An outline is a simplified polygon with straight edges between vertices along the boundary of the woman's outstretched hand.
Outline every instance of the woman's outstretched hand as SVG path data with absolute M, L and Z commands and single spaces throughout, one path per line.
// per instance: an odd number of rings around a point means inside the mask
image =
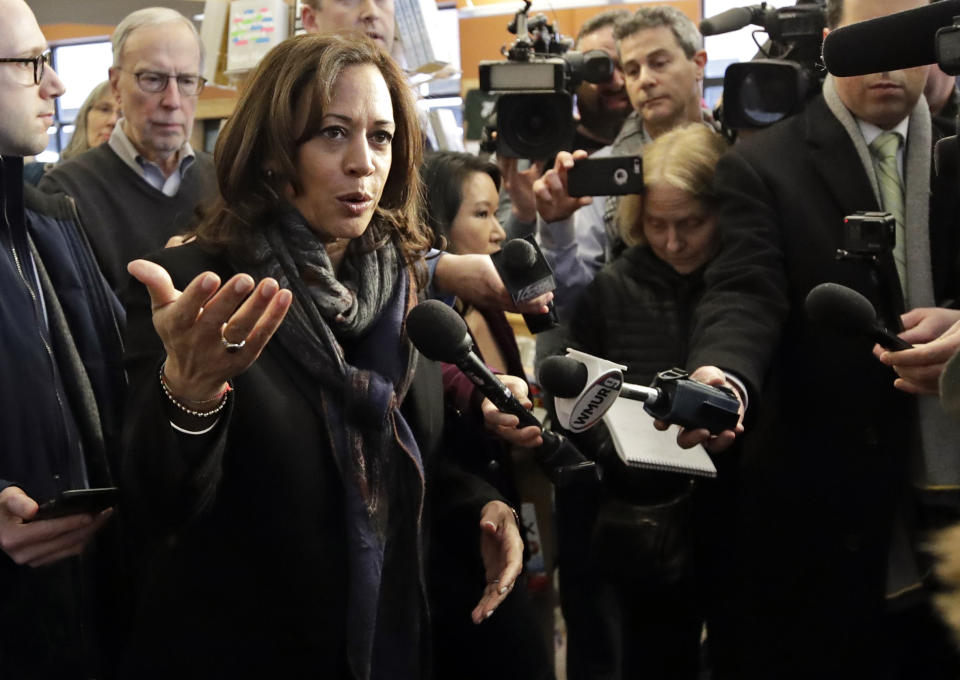
M 484 564 L 487 583 L 483 596 L 472 612 L 472 619 L 475 624 L 481 623 L 492 615 L 495 610 L 510 593 L 521 571 L 522 565 L 523 543 L 513 510 L 502 501 L 491 501 L 483 507 L 480 524 L 481 532 L 481 554 Z
M 238 274 L 222 285 L 219 277 L 210 271 L 200 274 L 181 292 L 175 288 L 167 271 L 161 266 L 146 260 L 135 260 L 128 265 L 128 272 L 147 287 L 151 301 L 153 324 L 165 348 L 167 356 L 164 373 L 169 388 L 179 398 L 196 402 L 208 400 L 223 392 L 225 383 L 246 370 L 257 358 L 284 318 L 292 300 L 291 291 L 279 288 L 275 279 L 267 278 L 256 284 L 248 274 Z

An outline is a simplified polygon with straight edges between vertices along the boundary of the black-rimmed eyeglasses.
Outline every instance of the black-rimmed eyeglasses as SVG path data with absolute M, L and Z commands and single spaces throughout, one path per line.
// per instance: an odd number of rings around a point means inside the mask
M 48 50 L 35 57 L 7 58 L 0 58 L 0 63 L 12 63 L 33 64 L 34 85 L 39 85 L 42 80 L 46 65 L 51 64 L 51 51 Z
M 165 91 L 171 78 L 175 79 L 181 96 L 197 96 L 203 89 L 207 79 L 195 74 L 171 74 L 149 71 L 139 71 L 131 74 L 135 78 L 140 89 L 148 93 L 159 93 Z

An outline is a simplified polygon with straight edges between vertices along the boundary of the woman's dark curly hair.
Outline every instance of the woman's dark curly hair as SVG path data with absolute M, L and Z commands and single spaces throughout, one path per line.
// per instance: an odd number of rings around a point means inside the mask
M 364 35 L 308 34 L 287 39 L 267 54 L 247 84 L 236 109 L 220 133 L 214 155 L 220 194 L 195 231 L 198 240 L 206 246 L 226 250 L 241 259 L 248 255 L 249 235 L 290 204 L 284 193 L 291 188 L 297 195 L 310 189 L 302 185 L 296 170 L 297 149 L 320 131 L 323 114 L 331 102 L 333 91 L 342 73 L 350 66 L 372 64 L 382 73 L 391 96 L 395 126 L 392 147 L 392 163 L 378 207 L 362 240 L 364 247 L 375 248 L 391 239 L 399 246 L 409 264 L 417 263 L 431 243 L 431 236 L 419 220 L 420 177 L 418 172 L 423 152 L 423 142 L 413 97 L 402 71 L 391 58 Z

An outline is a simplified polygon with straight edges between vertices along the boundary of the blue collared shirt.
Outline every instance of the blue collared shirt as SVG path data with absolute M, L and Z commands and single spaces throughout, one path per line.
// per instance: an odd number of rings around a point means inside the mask
M 186 141 L 177 153 L 179 161 L 175 170 L 169 177 L 165 175 L 160 166 L 144 158 L 134 146 L 123 130 L 125 119 L 121 118 L 115 126 L 108 142 L 111 149 L 139 176 L 156 189 L 168 196 L 174 196 L 178 193 L 183 176 L 186 170 L 195 160 L 196 156 L 190 144 Z

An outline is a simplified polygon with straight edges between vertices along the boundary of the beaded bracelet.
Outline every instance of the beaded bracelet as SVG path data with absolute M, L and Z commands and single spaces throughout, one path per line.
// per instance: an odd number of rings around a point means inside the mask
M 164 374 L 164 366 L 161 366 L 159 373 L 160 384 L 164 393 L 171 403 L 180 410 L 194 417 L 201 418 L 206 418 L 217 414 L 225 408 L 228 396 L 232 389 L 228 383 L 226 387 L 218 396 L 211 399 L 202 401 L 197 403 L 203 404 L 218 401 L 220 402 L 215 408 L 209 411 L 199 411 L 189 408 L 173 395 L 168 386 Z

